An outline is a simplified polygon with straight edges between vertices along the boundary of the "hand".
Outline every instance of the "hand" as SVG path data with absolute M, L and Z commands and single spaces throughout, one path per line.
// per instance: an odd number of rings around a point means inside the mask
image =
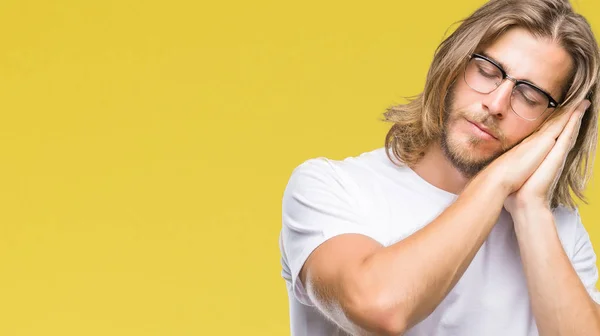
M 589 101 L 585 100 L 579 104 L 570 112 L 560 117 L 567 120 L 566 124 L 549 152 L 534 172 L 519 189 L 510 194 L 505 200 L 504 205 L 508 212 L 512 214 L 526 206 L 540 207 L 549 209 L 552 196 L 554 190 L 562 173 L 568 153 L 572 150 L 578 135 L 582 118 L 586 109 L 591 105 Z
M 499 184 L 502 191 L 507 197 L 521 188 L 523 185 L 542 163 L 546 157 L 555 146 L 559 137 L 576 109 L 572 109 L 557 117 L 549 120 L 536 132 L 532 134 L 516 146 L 502 155 L 491 163 L 480 175 L 485 175 L 495 181 L 494 184 Z

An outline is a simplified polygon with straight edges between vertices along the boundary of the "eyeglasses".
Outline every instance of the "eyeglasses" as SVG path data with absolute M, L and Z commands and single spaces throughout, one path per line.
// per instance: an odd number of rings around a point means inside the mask
M 511 108 L 515 114 L 524 119 L 531 121 L 535 120 L 541 116 L 548 108 L 556 108 L 560 105 L 546 92 L 532 83 L 522 80 L 518 80 L 506 73 L 497 63 L 485 56 L 478 54 L 472 54 L 464 72 L 464 80 L 468 86 L 479 93 L 488 94 L 497 89 L 506 78 L 516 84 L 512 91 L 510 100 Z

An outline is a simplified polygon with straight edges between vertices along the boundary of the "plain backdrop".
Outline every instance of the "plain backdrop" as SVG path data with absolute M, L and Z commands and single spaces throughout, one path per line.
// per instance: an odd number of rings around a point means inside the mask
M 3 0 L 0 5 L 0 335 L 289 335 L 288 300 L 280 269 L 278 236 L 281 225 L 281 197 L 292 170 L 304 160 L 320 156 L 341 159 L 383 146 L 384 136 L 390 125 L 381 121 L 385 108 L 420 92 L 435 49 L 455 22 L 469 15 L 484 1 L 301 1 L 165 1 Z M 580 209 L 597 250 L 600 246 L 600 187 L 594 179 L 588 188 L 589 203 Z M 600 1 L 580 0 L 574 6 L 589 19 L 596 33 L 600 37 Z

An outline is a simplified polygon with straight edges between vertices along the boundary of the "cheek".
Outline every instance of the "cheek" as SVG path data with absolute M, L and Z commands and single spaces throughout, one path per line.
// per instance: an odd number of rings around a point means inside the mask
M 508 144 L 512 147 L 514 145 L 518 143 L 533 133 L 539 126 L 543 121 L 537 121 L 533 122 L 519 119 L 520 120 L 511 120 L 504 123 L 501 126 Z
M 466 85 L 461 74 L 453 88 L 453 92 L 452 96 L 453 98 L 453 102 L 452 107 L 455 109 L 461 109 L 469 106 L 476 102 L 478 99 L 481 100 L 480 94 L 476 92 Z

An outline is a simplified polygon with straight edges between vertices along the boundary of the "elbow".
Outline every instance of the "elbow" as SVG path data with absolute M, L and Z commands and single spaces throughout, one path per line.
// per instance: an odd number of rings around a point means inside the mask
M 407 306 L 397 299 L 397 293 L 387 291 L 378 289 L 374 286 L 349 286 L 345 296 L 346 300 L 342 300 L 342 308 L 345 312 L 346 316 L 358 326 L 370 332 L 373 332 L 379 335 L 394 336 L 400 336 L 404 334 L 410 326 L 408 323 L 408 314 L 403 308 Z
M 376 327 L 374 331 L 379 335 L 392 336 L 400 336 L 404 335 L 408 328 L 405 320 L 395 312 L 391 313 L 382 310 L 381 315 L 380 315 L 374 319 L 375 325 Z
M 344 309 L 349 319 L 359 326 L 370 332 L 373 332 L 379 335 L 394 336 L 399 336 L 404 335 L 408 328 L 408 324 L 404 312 L 396 307 L 389 306 L 385 300 L 381 300 L 365 298 L 361 300 L 357 298 L 347 305 Z

